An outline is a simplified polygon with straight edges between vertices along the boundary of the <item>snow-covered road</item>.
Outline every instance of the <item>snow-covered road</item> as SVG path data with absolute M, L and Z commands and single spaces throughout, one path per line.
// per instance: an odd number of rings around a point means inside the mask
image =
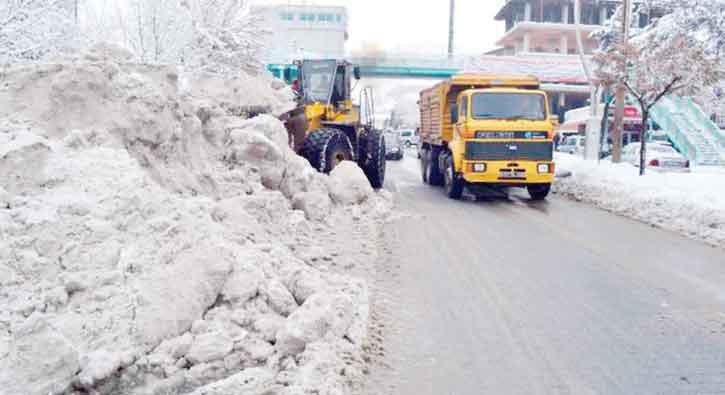
M 379 285 L 374 291 L 373 316 L 383 338 L 376 344 L 367 394 L 594 394 L 645 394 L 722 393 L 725 388 L 725 253 L 700 242 L 556 196 L 541 204 L 528 201 L 524 195 L 483 202 L 447 200 L 440 190 L 421 184 L 414 155 L 401 163 L 389 162 L 389 189 L 396 191 L 397 210 L 402 215 L 386 229 L 388 259 L 381 264 Z

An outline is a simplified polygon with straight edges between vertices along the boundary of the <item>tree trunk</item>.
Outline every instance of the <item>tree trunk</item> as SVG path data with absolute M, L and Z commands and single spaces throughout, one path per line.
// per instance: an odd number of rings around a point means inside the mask
M 611 133 L 611 137 L 613 142 L 612 149 L 612 163 L 620 163 L 621 161 L 622 141 L 623 131 L 625 96 L 625 86 L 621 83 L 616 86 L 615 101 L 615 111 L 614 124 Z M 608 114 L 606 114 L 607 118 Z
M 648 125 L 649 111 L 642 108 L 642 130 L 640 138 L 641 142 L 640 159 L 640 176 L 644 176 L 646 168 L 646 147 L 648 131 Z

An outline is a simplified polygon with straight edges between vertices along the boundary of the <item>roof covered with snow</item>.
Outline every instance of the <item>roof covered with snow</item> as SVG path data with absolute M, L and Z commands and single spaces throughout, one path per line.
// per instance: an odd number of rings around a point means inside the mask
M 588 82 L 578 56 L 542 53 L 529 55 L 507 56 L 484 55 L 468 59 L 465 66 L 465 72 L 478 72 L 498 74 L 516 74 L 533 75 L 539 78 L 542 83 L 588 84 Z

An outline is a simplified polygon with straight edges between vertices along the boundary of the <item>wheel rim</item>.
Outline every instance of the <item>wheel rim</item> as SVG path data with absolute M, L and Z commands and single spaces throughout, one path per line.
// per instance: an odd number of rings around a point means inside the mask
M 332 165 L 333 169 L 335 167 L 344 161 L 347 160 L 346 156 L 344 152 L 340 150 L 335 152 L 332 157 Z

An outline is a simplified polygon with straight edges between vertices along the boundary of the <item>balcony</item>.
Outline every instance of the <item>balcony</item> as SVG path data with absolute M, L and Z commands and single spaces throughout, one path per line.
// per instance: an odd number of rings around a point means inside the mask
M 550 24 L 552 23 L 569 25 L 574 23 L 574 9 L 573 2 L 569 0 L 508 0 L 496 16 L 496 20 L 501 20 L 506 22 L 506 30 L 507 32 L 515 28 L 518 24 L 523 22 L 544 23 Z M 588 0 L 590 1 L 583 1 L 581 12 L 581 23 L 585 25 L 601 25 L 609 19 L 613 13 L 616 5 L 612 2 Z

